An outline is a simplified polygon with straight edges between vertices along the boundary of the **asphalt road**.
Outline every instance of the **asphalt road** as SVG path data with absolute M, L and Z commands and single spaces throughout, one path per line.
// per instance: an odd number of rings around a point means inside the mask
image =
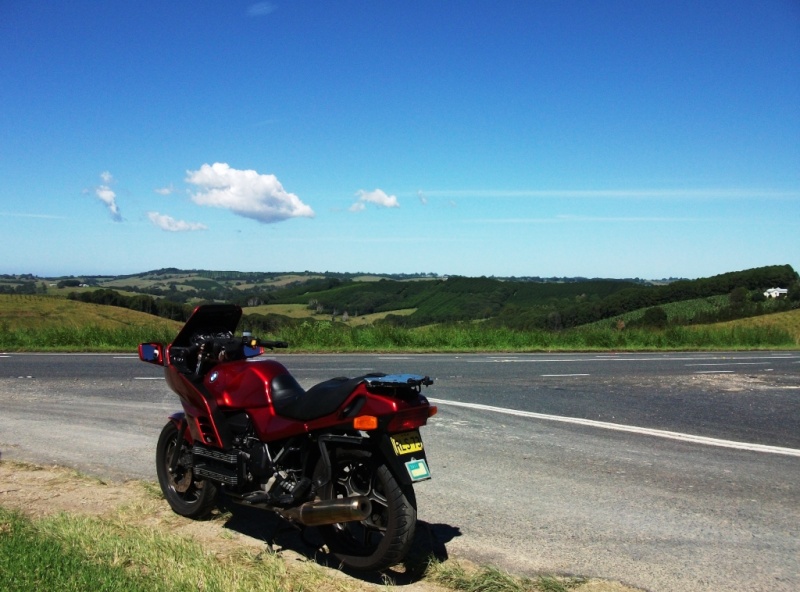
M 417 487 L 420 516 L 449 555 L 497 565 L 519 573 L 552 572 L 602 577 L 657 591 L 795 590 L 800 580 L 800 353 L 763 352 L 702 354 L 447 355 L 401 356 L 355 355 L 277 355 L 305 387 L 332 376 L 378 371 L 427 373 L 437 381 L 426 393 L 441 410 L 423 430 L 434 479 Z M 0 456 L 70 466 L 107 477 L 155 479 L 153 457 L 156 438 L 167 414 L 177 409 L 177 399 L 166 389 L 160 368 L 138 362 L 133 356 L 0 354 Z

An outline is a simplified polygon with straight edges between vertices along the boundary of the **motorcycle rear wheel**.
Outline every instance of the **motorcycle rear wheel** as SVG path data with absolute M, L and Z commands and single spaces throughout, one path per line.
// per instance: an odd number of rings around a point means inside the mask
M 165 498 L 174 512 L 180 515 L 190 518 L 201 518 L 207 515 L 215 504 L 216 498 L 216 487 L 212 482 L 205 480 L 196 480 L 193 475 L 191 463 L 192 454 L 191 449 L 185 439 L 180 436 L 178 429 L 174 423 L 170 421 L 164 427 L 159 438 L 156 451 L 156 465 L 158 481 Z M 181 447 L 178 465 L 174 472 L 170 472 L 171 462 L 176 445 Z
M 326 545 L 343 565 L 358 571 L 379 571 L 400 563 L 406 556 L 411 545 L 416 525 L 416 501 L 413 488 L 399 483 L 381 458 L 361 450 L 337 450 L 332 453 L 333 476 L 331 482 L 319 492 L 320 499 L 332 499 L 366 495 L 372 504 L 372 513 L 366 520 L 319 527 L 319 531 Z

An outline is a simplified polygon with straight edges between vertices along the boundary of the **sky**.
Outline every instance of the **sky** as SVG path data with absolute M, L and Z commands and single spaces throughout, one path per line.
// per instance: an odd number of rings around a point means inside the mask
M 441 275 L 641 278 L 702 277 L 767 265 L 800 263 L 800 0 L 482 0 L 389 2 L 278 0 L 163 2 L 0 0 L 0 273 L 47 276 L 116 275 L 165 268 L 282 272 L 436 273 Z

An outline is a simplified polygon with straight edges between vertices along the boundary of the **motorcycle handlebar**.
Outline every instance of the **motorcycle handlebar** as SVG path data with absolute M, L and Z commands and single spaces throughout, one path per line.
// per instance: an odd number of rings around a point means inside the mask
M 257 339 L 253 339 L 248 343 L 252 347 L 263 347 L 273 349 L 288 348 L 289 346 L 288 342 L 282 341 L 263 340 Z

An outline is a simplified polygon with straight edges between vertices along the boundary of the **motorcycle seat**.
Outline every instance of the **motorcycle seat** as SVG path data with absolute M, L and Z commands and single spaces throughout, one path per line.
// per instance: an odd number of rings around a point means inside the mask
M 290 374 L 283 374 L 272 378 L 271 383 L 271 395 L 274 408 L 277 414 L 287 418 L 302 421 L 310 421 L 331 414 L 337 410 L 364 379 L 363 377 L 353 378 L 341 377 L 330 379 L 316 385 L 305 391 Z

